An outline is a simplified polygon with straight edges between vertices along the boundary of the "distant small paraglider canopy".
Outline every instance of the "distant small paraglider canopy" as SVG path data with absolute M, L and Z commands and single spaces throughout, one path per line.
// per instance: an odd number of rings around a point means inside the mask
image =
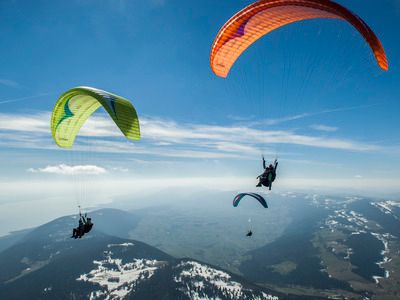
M 63 148 L 71 148 L 80 129 L 85 122 L 99 107 L 103 106 L 124 135 L 131 140 L 140 140 L 140 131 L 139 120 L 135 109 L 129 100 L 117 95 L 98 89 L 90 87 L 85 87 L 81 86 L 68 90 L 59 97 L 52 112 L 51 121 L 51 128 L 53 137 L 57 145 Z
M 237 207 L 239 203 L 245 196 L 249 196 L 257 200 L 264 208 L 268 208 L 267 202 L 266 201 L 261 195 L 254 193 L 240 193 L 234 198 L 233 202 L 233 206 L 236 207 Z
M 248 6 L 233 16 L 220 30 L 213 43 L 210 55 L 210 62 L 213 72 L 218 76 L 226 78 L 232 66 L 238 58 L 250 45 L 263 36 L 276 29 L 291 23 L 309 19 L 318 19 L 323 18 L 338 19 L 349 23 L 361 34 L 372 50 L 380 68 L 386 71 L 388 70 L 388 63 L 384 49 L 380 41 L 368 25 L 359 17 L 341 5 L 329 0 L 261 0 Z

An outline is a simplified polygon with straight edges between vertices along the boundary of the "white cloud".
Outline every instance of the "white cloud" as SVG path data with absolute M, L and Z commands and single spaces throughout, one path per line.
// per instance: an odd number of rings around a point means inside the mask
M 0 131 L 19 131 L 25 133 L 25 132 L 46 133 L 50 133 L 50 122 L 49 124 L 50 117 L 50 113 L 43 113 L 28 115 L 20 115 L 0 113 Z
M 103 168 L 98 166 L 92 165 L 81 165 L 71 166 L 64 164 L 59 164 L 61 165 L 49 166 L 48 166 L 44 168 L 40 168 L 36 169 L 32 168 L 28 169 L 29 172 L 38 173 L 46 173 L 62 175 L 76 175 L 80 174 L 93 175 L 99 175 L 107 173 L 106 169 Z
M 172 141 L 176 143 L 187 143 L 206 146 L 209 147 L 213 145 L 219 150 L 224 150 L 224 142 L 227 150 L 231 148 L 232 144 L 236 144 L 238 149 L 242 151 L 247 148 L 249 154 L 260 153 L 259 145 L 283 144 L 293 144 L 313 147 L 337 149 L 356 151 L 371 151 L 380 149 L 377 145 L 368 144 L 342 139 L 335 139 L 322 137 L 297 134 L 289 130 L 263 130 L 242 126 L 235 125 L 231 126 L 214 126 L 198 124 L 177 124 L 171 121 L 147 119 L 142 121 L 143 127 L 143 136 L 148 139 L 154 139 Z
M 217 125 L 178 123 L 170 120 L 146 117 L 141 117 L 141 131 L 142 139 L 138 142 L 131 142 L 124 139 L 118 128 L 110 118 L 103 116 L 95 115 L 88 119 L 79 133 L 79 137 L 74 146 L 75 151 L 86 151 L 90 146 L 90 150 L 94 152 L 121 153 L 129 153 L 169 157 L 184 158 L 216 159 L 221 158 L 250 158 L 262 152 L 266 154 L 273 153 L 274 146 L 282 144 L 360 152 L 382 150 L 380 146 L 347 139 L 329 138 L 323 136 L 299 134 L 291 130 L 264 130 L 242 125 Z M 51 113 L 40 113 L 27 115 L 7 114 L 0 114 L 0 134 L 1 138 L 0 145 L 4 147 L 44 149 L 58 149 L 52 140 L 49 123 Z M 90 136 L 90 139 L 82 139 L 81 136 Z
M 334 132 L 338 130 L 338 128 L 336 127 L 330 126 L 319 124 L 314 124 L 309 127 L 315 130 L 327 132 Z

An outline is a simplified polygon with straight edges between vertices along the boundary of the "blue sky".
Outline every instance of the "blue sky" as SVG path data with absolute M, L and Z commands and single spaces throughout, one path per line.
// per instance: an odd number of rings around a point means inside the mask
M 371 1 L 343 0 L 339 2 L 358 14 L 371 26 L 383 43 L 389 60 L 389 73 L 382 72 L 377 66 L 369 49 L 360 35 L 351 27 L 343 22 L 330 20 L 315 20 L 291 25 L 276 31 L 258 41 L 241 56 L 226 79 L 215 77 L 209 66 L 209 53 L 212 42 L 221 26 L 237 11 L 251 1 L 184 1 L 162 0 L 140 1 L 0 1 L 0 165 L 0 177 L 4 190 L 0 196 L 0 204 L 10 198 L 23 196 L 22 190 L 40 189 L 51 180 L 67 189 L 71 185 L 70 174 L 87 173 L 100 182 L 121 181 L 132 178 L 154 182 L 193 178 L 223 184 L 239 189 L 254 184 L 253 179 L 261 172 L 260 157 L 263 152 L 271 160 L 277 156 L 281 159 L 279 188 L 327 188 L 343 190 L 358 188 L 358 192 L 370 189 L 381 192 L 396 191 L 400 177 L 399 126 L 398 120 L 400 87 L 399 52 L 400 5 L 397 0 Z M 73 156 L 57 148 L 50 137 L 49 114 L 58 96 L 66 90 L 79 85 L 87 85 L 110 91 L 130 99 L 136 107 L 142 122 L 142 141 L 135 143 L 126 142 L 104 113 L 97 113 L 83 128 Z

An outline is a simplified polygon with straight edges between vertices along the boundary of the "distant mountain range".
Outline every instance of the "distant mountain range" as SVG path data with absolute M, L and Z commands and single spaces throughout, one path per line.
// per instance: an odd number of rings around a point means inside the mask
M 400 201 L 371 199 L 347 196 L 335 197 L 313 194 L 282 193 L 268 195 L 269 209 L 261 209 L 249 200 L 236 209 L 221 194 L 201 196 L 200 202 L 197 198 L 130 211 L 111 209 L 101 209 L 90 213 L 95 225 L 93 230 L 81 239 L 75 240 L 70 238 L 72 228 L 77 225 L 77 216 L 63 217 L 33 229 L 19 231 L 0 238 L 0 299 L 363 299 L 400 299 Z M 246 229 L 251 227 L 255 234 L 250 238 L 245 237 Z
M 66 217 L 60 218 L 18 236 L 12 245 L 0 253 L 0 299 L 270 299 L 302 299 L 302 297 L 288 295 L 255 285 L 240 277 L 210 265 L 191 259 L 177 259 L 153 247 L 138 241 L 116 237 L 109 234 L 113 232 L 120 233 L 135 222 L 129 214 L 122 211 L 104 209 L 94 213 L 99 224 L 113 224 L 104 228 L 100 226 L 81 239 L 75 240 L 70 238 L 71 230 L 77 223 L 76 217 Z

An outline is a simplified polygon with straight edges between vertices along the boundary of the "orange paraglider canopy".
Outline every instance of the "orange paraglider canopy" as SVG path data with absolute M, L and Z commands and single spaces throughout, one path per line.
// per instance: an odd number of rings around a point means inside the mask
M 278 28 L 298 21 L 310 19 L 323 18 L 339 19 L 350 23 L 364 38 L 371 48 L 378 64 L 380 68 L 386 71 L 388 70 L 388 63 L 385 52 L 380 41 L 367 24 L 359 17 L 344 7 L 334 2 L 327 0 L 262 0 L 248 6 L 233 16 L 220 30 L 212 46 L 210 57 L 210 62 L 213 72 L 218 76 L 223 77 L 227 76 L 232 66 L 240 55 L 245 50 L 254 42 L 261 37 Z

